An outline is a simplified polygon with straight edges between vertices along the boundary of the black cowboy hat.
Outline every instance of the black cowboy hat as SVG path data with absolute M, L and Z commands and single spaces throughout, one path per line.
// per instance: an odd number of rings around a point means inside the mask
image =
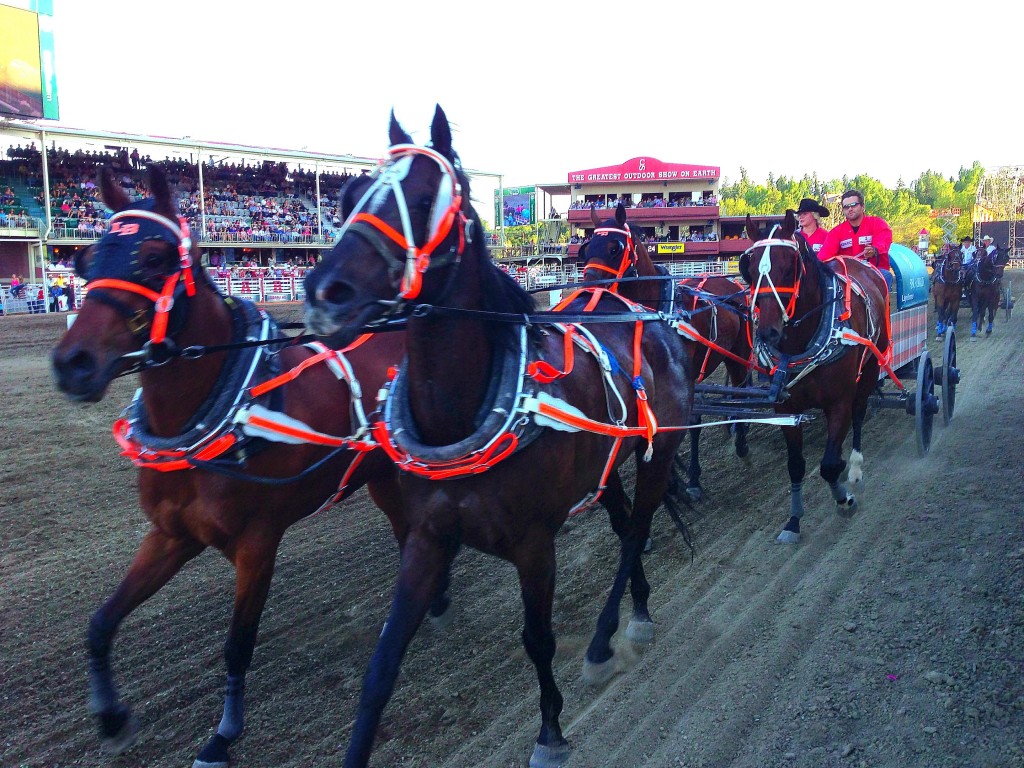
M 815 213 L 823 217 L 828 217 L 832 214 L 827 207 L 821 205 L 811 198 L 802 198 L 795 213 Z
M 969 242 L 973 242 L 972 238 L 968 236 L 965 236 L 960 239 L 960 242 L 969 241 Z

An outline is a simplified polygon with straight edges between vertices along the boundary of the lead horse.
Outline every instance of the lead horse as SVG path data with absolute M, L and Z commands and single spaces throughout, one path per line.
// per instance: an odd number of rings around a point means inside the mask
M 976 257 L 977 263 L 969 289 L 972 309 L 971 341 L 975 341 L 987 314 L 987 323 L 984 330 L 985 335 L 989 336 L 993 331 L 994 318 L 999 305 L 1001 294 L 1001 282 L 1006 266 L 1009 262 L 1009 249 L 996 247 L 990 254 L 986 249 L 981 249 Z
M 114 431 L 126 454 L 138 464 L 139 501 L 151 524 L 125 576 L 111 597 L 93 614 L 88 631 L 90 702 L 106 751 L 118 753 L 130 747 L 136 737 L 137 721 L 120 696 L 110 667 L 113 638 L 122 621 L 208 546 L 218 549 L 236 568 L 234 608 L 224 650 L 228 678 L 222 716 L 216 732 L 196 757 L 195 768 L 228 765 L 230 745 L 244 728 L 244 686 L 282 535 L 295 522 L 369 484 L 371 495 L 388 515 L 401 543 L 405 532 L 397 486 L 397 472 L 386 456 L 357 434 L 390 365 L 400 360 L 404 349 L 403 333 L 370 338 L 344 355 L 324 347 L 251 345 L 277 336 L 274 323 L 251 303 L 222 297 L 198 263 L 198 250 L 177 212 L 162 170 L 150 166 L 151 197 L 132 203 L 107 172 L 101 183 L 104 201 L 115 212 L 108 233 L 75 258 L 79 273 L 89 281 L 89 291 L 75 322 L 51 353 L 56 385 L 74 401 L 99 402 L 114 377 L 139 368 L 140 394 Z M 209 351 L 197 359 L 178 354 L 185 348 Z M 443 589 L 434 604 L 434 613 L 443 613 Z
M 782 223 L 765 236 L 747 217 L 746 231 L 754 243 L 740 258 L 740 274 L 750 286 L 751 300 L 758 315 L 754 343 L 758 363 L 780 386 L 781 399 L 774 409 L 779 413 L 798 414 L 814 408 L 823 410 L 827 426 L 827 440 L 819 471 L 843 515 L 855 512 L 857 501 L 840 479 L 845 463 L 842 457 L 842 445 L 852 422 L 853 442 L 848 480 L 853 485 L 862 479 L 861 433 L 869 396 L 877 385 L 880 363 L 886 363 L 890 343 L 887 287 L 880 271 L 857 259 L 838 259 L 822 264 L 798 232 L 794 211 L 788 210 Z M 802 425 L 782 427 L 787 448 L 791 493 L 790 518 L 776 540 L 782 544 L 800 541 L 800 521 L 804 513 L 802 487 L 806 469 Z
M 934 272 L 933 292 L 936 310 L 936 336 L 941 339 L 948 328 L 955 330 L 965 279 L 962 252 L 959 247 L 955 247 L 937 261 Z
M 666 313 L 676 324 L 687 348 L 696 385 L 704 381 L 724 363 L 732 386 L 743 387 L 749 382 L 751 355 L 746 289 L 726 276 L 704 276 L 673 280 L 666 269 L 654 263 L 643 241 L 635 237 L 628 225 L 626 211 L 620 202 L 613 218 L 601 220 L 595 209 L 591 208 L 591 218 L 595 228 L 590 240 L 581 247 L 578 256 L 584 262 L 583 281 L 626 279 L 612 284 L 612 289 L 632 301 Z M 699 500 L 702 494 L 699 444 L 701 432 L 698 416 L 694 421 L 697 426 L 690 430 L 690 459 L 687 471 L 687 493 L 692 500 Z M 737 457 L 748 457 L 747 424 L 740 422 L 733 425 L 734 447 Z
M 450 126 L 439 106 L 432 122 L 430 147 L 417 147 L 391 114 L 389 158 L 375 175 L 350 181 L 341 203 L 346 219 L 334 249 L 307 278 L 307 327 L 346 345 L 364 324 L 391 316 L 408 317 L 408 353 L 390 389 L 374 433 L 404 471 L 399 483 L 409 529 L 390 611 L 365 677 L 345 763 L 348 767 L 367 765 L 381 715 L 390 697 L 406 649 L 424 616 L 431 594 L 463 544 L 508 561 L 517 568 L 524 610 L 523 645 L 536 670 L 540 691 L 541 728 L 529 763 L 533 766 L 562 766 L 570 753 L 558 719 L 564 703 L 551 668 L 556 646 L 551 617 L 555 583 L 555 536 L 571 510 L 603 484 L 631 453 L 637 456 L 636 490 L 632 505 L 605 502 L 621 540 L 619 567 L 586 656 L 585 671 L 598 680 L 610 676 L 614 659 L 610 641 L 617 628 L 619 604 L 628 581 L 634 605 L 626 636 L 643 645 L 654 637 L 647 601 L 650 590 L 640 557 L 653 514 L 665 494 L 682 432 L 657 426 L 688 424 L 692 399 L 687 360 L 662 323 L 643 323 L 643 315 L 604 291 L 565 309 L 569 314 L 589 306 L 610 321 L 589 328 L 563 323 L 539 326 L 529 321 L 534 300 L 488 258 L 482 225 L 469 202 L 469 182 L 452 147 Z

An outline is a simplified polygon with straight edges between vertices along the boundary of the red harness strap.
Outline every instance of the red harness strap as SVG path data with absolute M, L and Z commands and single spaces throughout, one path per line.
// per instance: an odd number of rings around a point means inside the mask
M 699 373 L 694 383 L 699 383 L 703 381 L 706 375 L 712 352 L 716 352 L 727 358 L 742 364 L 749 369 L 755 364 L 752 358 L 744 359 L 711 340 L 701 335 L 691 323 L 676 326 L 676 330 L 707 348 L 701 365 Z M 712 276 L 708 275 L 703 277 L 694 289 L 700 293 Z M 691 294 L 692 302 L 691 312 L 697 312 L 699 297 L 695 294 Z M 753 344 L 749 322 L 746 330 L 752 350 Z M 684 280 L 678 284 L 686 288 L 692 287 Z M 684 334 L 683 328 L 688 329 Z

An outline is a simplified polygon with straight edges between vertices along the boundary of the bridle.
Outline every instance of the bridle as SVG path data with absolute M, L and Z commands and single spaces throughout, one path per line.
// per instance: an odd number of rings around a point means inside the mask
M 618 234 L 625 238 L 625 245 L 620 263 L 617 268 L 598 263 L 587 263 L 585 267 L 584 272 L 592 269 L 609 273 L 617 280 L 626 277 L 637 277 L 637 256 L 632 235 L 628 224 L 624 224 L 622 229 L 613 227 L 599 227 L 594 229 L 594 236 Z M 606 287 L 613 292 L 617 292 L 619 283 L 614 283 Z
M 758 264 L 758 278 L 751 286 L 752 303 L 756 305 L 759 295 L 773 295 L 782 310 L 783 325 L 787 324 L 794 316 L 801 282 L 805 269 L 800 248 L 797 241 L 773 237 L 779 225 L 775 225 L 768 238 L 756 242 L 743 254 L 749 258 L 753 251 L 758 248 L 764 248 Z M 791 249 L 794 253 L 796 264 L 796 276 L 792 286 L 777 286 L 771 276 L 772 265 L 771 252 L 772 247 Z M 789 294 L 789 302 L 784 302 L 782 296 Z
M 416 299 L 421 292 L 423 275 L 430 268 L 460 263 L 467 243 L 471 241 L 471 222 L 462 209 L 463 200 L 462 189 L 456 168 L 450 160 L 434 149 L 408 144 L 398 144 L 389 149 L 390 158 L 375 171 L 374 180 L 355 206 L 338 233 L 338 243 L 350 231 L 363 237 L 386 262 L 393 282 L 399 290 L 396 299 L 386 303 L 392 307 L 387 314 L 395 314 L 407 301 Z M 402 185 L 416 156 L 422 155 L 437 163 L 442 175 L 429 218 L 428 236 L 424 245 L 418 246 L 415 241 L 408 206 Z M 379 210 L 389 190 L 395 201 L 402 226 L 401 233 L 368 209 Z M 449 238 L 454 229 L 458 232 L 458 239 L 447 252 L 436 254 L 436 250 Z M 392 243 L 404 251 L 404 258 L 394 255 Z
M 192 242 L 188 225 L 184 218 L 179 217 L 177 223 L 158 213 L 141 209 L 127 209 L 114 214 L 109 221 L 110 227 L 104 237 L 130 237 L 139 233 L 139 226 L 126 220 L 141 219 L 154 222 L 170 230 L 177 242 L 179 258 L 179 268 L 165 278 L 161 290 L 157 292 L 139 283 L 115 278 L 99 278 L 89 281 L 87 298 L 92 298 L 111 307 L 121 314 L 133 336 L 140 336 L 149 328 L 149 337 L 139 352 L 122 356 L 126 358 L 140 357 L 148 368 L 170 361 L 174 348 L 173 342 L 168 338 L 170 313 L 175 303 L 175 295 L 182 282 L 186 296 L 193 297 L 196 291 L 191 252 Z M 135 311 L 119 299 L 101 289 L 124 291 L 140 295 L 152 303 L 152 308 Z

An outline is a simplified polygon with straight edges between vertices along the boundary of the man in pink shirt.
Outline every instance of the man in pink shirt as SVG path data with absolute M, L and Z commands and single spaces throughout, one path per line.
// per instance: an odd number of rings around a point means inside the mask
M 846 220 L 829 232 L 817 257 L 823 261 L 839 256 L 853 257 L 866 261 L 880 270 L 890 290 L 893 282 L 893 276 L 890 270 L 889 249 L 892 243 L 892 230 L 883 218 L 865 215 L 863 194 L 856 190 L 849 190 L 842 195 L 842 209 Z

